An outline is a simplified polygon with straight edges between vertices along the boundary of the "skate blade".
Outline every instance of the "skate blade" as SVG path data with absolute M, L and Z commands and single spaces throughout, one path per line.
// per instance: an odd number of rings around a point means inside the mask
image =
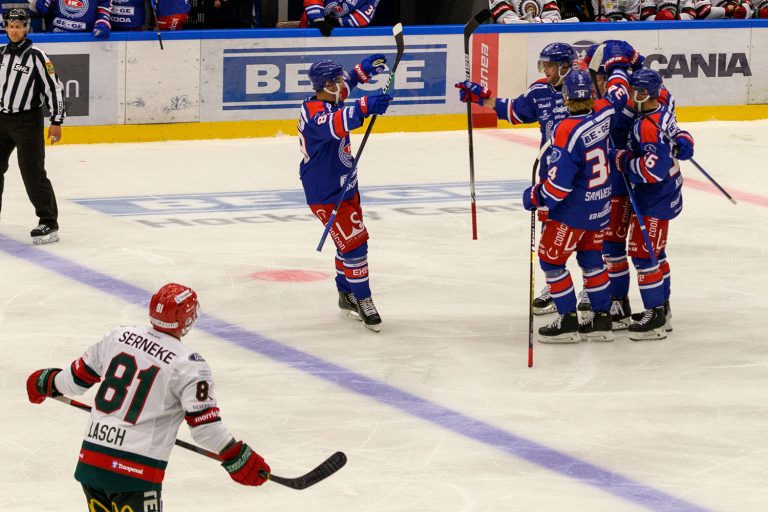
M 35 245 L 40 245 L 57 242 L 60 240 L 57 233 L 53 233 L 48 235 L 42 236 L 32 237 L 33 243 Z
M 544 307 L 539 307 L 533 306 L 532 311 L 534 315 L 543 315 L 556 312 L 556 309 L 554 303 Z
M 344 318 L 358 321 L 362 321 L 362 320 L 359 315 L 355 312 L 348 310 L 340 310 L 340 315 Z
M 628 316 L 626 319 L 615 321 L 612 322 L 612 328 L 614 331 L 621 330 L 626 330 L 632 322 L 630 318 Z
M 594 333 L 584 334 L 582 336 L 583 341 L 600 342 L 612 342 L 615 338 L 613 332 L 598 332 Z
M 573 333 L 564 335 L 551 337 L 543 337 L 541 336 L 537 338 L 540 343 L 549 344 L 570 344 L 577 343 L 581 342 L 581 336 L 577 333 Z
M 371 325 L 373 324 L 367 324 L 363 322 L 363 325 L 369 330 L 377 333 L 381 331 L 381 325 L 379 324 Z
M 667 332 L 668 333 L 673 331 L 673 327 L 670 319 L 667 319 L 664 328 L 665 332 Z
M 630 332 L 629 339 L 633 341 L 647 341 L 662 340 L 668 338 L 663 328 L 659 329 L 655 329 L 644 333 Z

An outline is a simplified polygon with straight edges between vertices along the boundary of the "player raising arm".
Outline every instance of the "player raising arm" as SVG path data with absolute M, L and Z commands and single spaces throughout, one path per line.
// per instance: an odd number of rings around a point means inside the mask
M 493 97 L 493 91 L 479 84 L 468 81 L 455 84 L 459 91 L 461 102 L 471 101 L 480 105 L 494 108 L 499 119 L 508 120 L 512 125 L 539 122 L 542 146 L 551 138 L 554 127 L 559 121 L 567 117 L 568 113 L 563 101 L 562 85 L 564 79 L 571 71 L 576 55 L 572 47 L 565 43 L 555 42 L 544 47 L 540 53 L 538 64 L 538 68 L 545 76 L 531 84 L 526 92 L 514 99 Z M 555 307 L 547 287 L 533 302 L 533 313 L 539 315 L 554 312 Z M 546 207 L 542 207 L 538 213 L 538 219 L 543 222 L 546 218 Z M 542 180 L 546 179 L 546 166 L 541 165 L 538 176 Z M 549 152 L 542 156 L 541 162 L 546 161 Z
M 591 79 L 587 71 L 573 70 L 564 80 L 563 94 L 570 116 L 555 126 L 546 179 L 523 192 L 524 209 L 533 210 L 546 205 L 549 209 L 538 249 L 539 260 L 559 317 L 550 324 L 539 329 L 539 341 L 546 343 L 570 343 L 585 340 L 611 341 L 613 337 L 609 310 L 611 303 L 608 274 L 601 255 L 603 231 L 609 220 L 611 188 L 609 178 L 608 154 L 611 129 L 628 98 L 627 72 L 634 50 L 627 45 L 607 42 L 605 67 L 609 75 L 605 98 L 595 101 Z M 576 311 L 576 296 L 566 262 L 574 251 L 583 274 L 583 284 L 593 306 L 580 324 Z
M 303 158 L 300 164 L 300 176 L 308 206 L 324 225 L 327 223 L 341 195 L 344 194 L 329 234 L 337 249 L 335 260 L 337 290 L 339 295 L 338 306 L 348 316 L 361 320 L 368 329 L 376 332 L 380 330 L 381 318 L 373 302 L 369 283 L 367 255 L 369 234 L 364 224 L 356 174 L 352 176 L 346 190 L 342 190 L 347 174 L 356 172 L 356 163 L 352 155 L 349 133 L 362 125 L 367 116 L 385 114 L 392 98 L 385 94 L 365 96 L 347 106 L 343 103 L 354 88 L 385 69 L 385 56 L 376 54 L 366 58 L 354 68 L 352 74 L 347 74 L 340 65 L 332 61 L 319 61 L 309 68 L 309 77 L 316 94 L 303 102 L 298 129 L 298 135 Z
M 186 421 L 196 442 L 221 456 L 223 466 L 233 480 L 244 485 L 258 486 L 265 482 L 259 471 L 271 471 L 265 461 L 246 444 L 235 439 L 220 417 L 211 370 L 203 357 L 181 342 L 198 317 L 199 306 L 196 292 L 185 286 L 172 283 L 163 286 L 151 298 L 149 312 L 151 327 L 121 326 L 108 333 L 66 369 L 52 368 L 38 370 L 29 376 L 26 387 L 30 402 L 38 404 L 51 397 L 69 394 L 81 395 L 94 385 L 99 385 L 74 476 L 82 485 L 91 512 L 95 510 L 162 510 L 161 489 L 169 456 L 182 421 Z

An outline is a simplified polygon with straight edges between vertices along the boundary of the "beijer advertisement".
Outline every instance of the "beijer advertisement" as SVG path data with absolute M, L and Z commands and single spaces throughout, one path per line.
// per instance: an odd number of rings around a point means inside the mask
M 204 40 L 201 65 L 205 78 L 201 86 L 201 121 L 213 121 L 255 119 L 289 119 L 297 116 L 302 101 L 314 93 L 307 75 L 310 66 L 316 61 L 332 59 L 349 70 L 367 56 L 376 53 L 384 54 L 391 66 L 395 57 L 395 47 L 391 37 L 371 37 L 367 38 L 339 38 L 330 42 L 336 46 L 317 48 L 317 39 Z M 388 112 L 397 115 L 436 113 L 456 113 L 461 110 L 454 100 L 453 82 L 461 79 L 463 71 L 463 55 L 460 36 L 413 36 L 408 38 L 406 52 L 398 68 L 391 90 L 396 99 Z M 367 84 L 362 84 L 351 94 L 352 98 L 381 92 L 389 77 L 389 72 L 375 77 Z

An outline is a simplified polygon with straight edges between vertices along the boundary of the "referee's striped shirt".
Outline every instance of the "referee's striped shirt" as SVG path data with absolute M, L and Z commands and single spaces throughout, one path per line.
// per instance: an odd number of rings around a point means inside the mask
M 25 38 L 16 48 L 12 49 L 10 44 L 0 46 L 0 113 L 13 114 L 33 110 L 42 106 L 43 100 L 47 101 L 48 110 L 51 114 L 50 120 L 52 124 L 61 124 L 65 116 L 63 89 L 62 85 L 56 74 L 53 65 L 46 54 L 39 48 L 33 45 L 31 40 Z

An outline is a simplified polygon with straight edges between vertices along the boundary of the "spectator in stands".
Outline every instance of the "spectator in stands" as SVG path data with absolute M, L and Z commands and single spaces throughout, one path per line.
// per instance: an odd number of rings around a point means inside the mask
M 373 19 L 380 0 L 357 0 L 356 2 L 348 0 L 304 0 L 304 12 L 301 19 L 300 27 L 316 27 L 326 37 L 330 36 L 334 27 L 366 27 Z

